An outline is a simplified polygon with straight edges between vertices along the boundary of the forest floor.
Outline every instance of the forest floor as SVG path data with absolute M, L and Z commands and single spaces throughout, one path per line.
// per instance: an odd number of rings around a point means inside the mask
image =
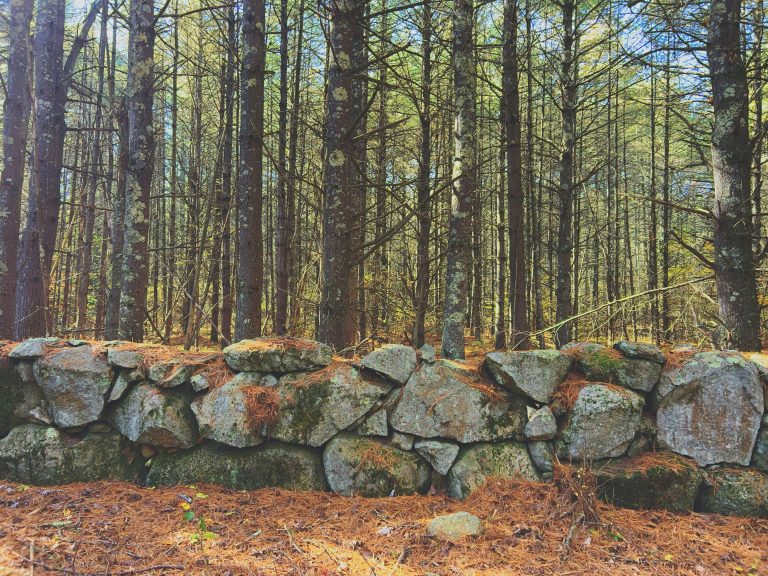
M 441 495 L 370 499 L 270 489 L 241 492 L 204 485 L 149 489 L 125 483 L 104 482 L 44 488 L 0 482 L 0 575 L 68 574 L 81 576 L 106 575 L 323 575 L 338 574 L 371 576 L 452 575 L 749 575 L 768 574 L 768 521 L 699 514 L 675 515 L 667 512 L 623 510 L 573 495 L 579 489 L 572 476 L 568 481 L 543 484 L 492 481 L 461 503 Z M 466 510 L 482 518 L 486 532 L 481 536 L 451 544 L 424 537 L 426 524 L 437 515 Z

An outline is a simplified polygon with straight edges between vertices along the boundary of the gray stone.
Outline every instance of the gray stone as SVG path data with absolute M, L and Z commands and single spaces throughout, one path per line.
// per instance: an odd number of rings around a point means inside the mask
M 524 444 L 513 442 L 506 443 L 478 444 L 464 448 L 460 452 L 447 476 L 447 491 L 450 496 L 463 499 L 477 489 L 483 486 L 488 478 L 515 479 L 530 481 L 540 481 L 540 476 L 535 467 Z
M 327 480 L 331 490 L 339 494 L 372 497 L 382 497 L 392 495 L 404 495 L 416 493 L 426 493 L 430 485 L 430 468 L 427 462 L 414 452 L 406 452 L 378 440 L 345 434 L 340 434 L 327 444 L 323 453 L 323 461 Z
M 553 451 L 551 443 L 547 442 L 530 442 L 528 445 L 529 454 L 534 465 L 539 472 L 545 477 L 551 476 L 553 472 L 554 468 Z
M 548 403 L 557 386 L 562 382 L 570 368 L 572 362 L 570 357 L 556 350 L 534 350 L 530 351 L 506 352 L 493 352 L 486 355 L 484 364 L 486 368 L 498 383 L 516 394 L 522 395 L 536 403 L 543 404 Z
M 45 337 L 43 338 L 34 338 L 26 340 L 20 343 L 10 351 L 9 358 L 17 360 L 22 359 L 34 360 L 42 357 L 46 352 L 50 346 L 60 343 L 60 339 L 53 337 Z
M 749 465 L 763 413 L 764 404 L 763 389 L 756 366 L 739 354 L 707 352 L 697 354 L 682 366 L 665 371 L 654 395 L 657 411 L 658 442 L 661 446 L 695 459 L 700 466 L 722 463 Z
M 768 474 L 749 469 L 725 468 L 706 472 L 695 509 L 700 512 L 749 517 L 768 518 Z
M 602 384 L 590 384 L 581 389 L 557 444 L 558 453 L 562 458 L 579 460 L 588 459 L 596 460 L 621 456 L 624 454 L 640 428 L 644 399 L 634 392 L 623 388 L 607 386 Z
M 0 478 L 11 481 L 33 484 L 52 485 L 76 482 L 89 482 L 101 480 L 136 480 L 143 466 L 141 458 L 123 437 L 115 432 L 103 434 L 89 433 L 81 438 L 67 435 L 55 428 L 33 424 L 24 424 L 13 429 L 0 443 Z
M 386 344 L 363 357 L 360 361 L 360 365 L 364 368 L 372 371 L 384 377 L 397 384 L 401 385 L 405 384 L 413 371 L 415 370 L 417 362 L 417 355 L 415 350 L 410 347 L 398 344 Z
M 43 407 L 44 399 L 42 392 L 34 380 L 24 380 L 20 375 L 20 371 L 16 370 L 11 366 L 0 367 L 0 436 L 4 435 L 17 425 L 23 422 L 30 416 L 30 412 L 38 408 L 45 412 Z M 23 364 L 29 368 L 28 363 Z
M 267 374 L 261 378 L 260 385 L 266 387 L 276 387 L 279 382 L 278 378 L 271 374 Z
M 453 542 L 469 536 L 480 536 L 483 532 L 483 526 L 481 520 L 477 517 L 464 511 L 436 517 L 428 524 L 426 532 L 427 536 L 441 540 L 449 541 Z
M 259 338 L 251 340 L 242 340 L 225 348 L 223 352 L 225 360 L 232 370 L 240 371 L 285 373 L 312 370 L 329 365 L 332 359 L 332 349 L 327 345 L 309 340 L 293 338 Z
M 381 409 L 368 416 L 355 430 L 356 434 L 363 436 L 376 436 L 385 437 L 389 435 L 386 410 Z
M 415 450 L 430 463 L 435 471 L 439 474 L 443 476 L 447 474 L 454 462 L 459 452 L 459 446 L 453 443 L 436 440 L 420 440 L 414 444 Z
M 453 439 L 463 443 L 496 440 L 522 436 L 527 417 L 525 404 L 522 399 L 494 389 L 480 379 L 474 370 L 465 367 L 458 363 L 446 360 L 439 360 L 433 366 L 425 365 L 413 374 L 404 388 L 398 403 L 391 412 L 390 424 L 395 430 L 425 438 Z
M 393 432 L 390 442 L 393 446 L 402 450 L 408 451 L 412 449 L 414 444 L 414 437 L 409 434 L 405 434 L 397 432 Z
M 658 382 L 662 371 L 662 366 L 656 361 L 640 359 L 627 358 L 617 350 L 595 343 L 576 343 L 568 346 L 568 350 L 576 359 L 576 367 L 591 381 L 611 383 L 645 393 L 650 392 Z
M 191 386 L 194 392 L 202 392 L 209 389 L 210 383 L 208 379 L 207 375 L 204 371 L 193 374 L 190 380 Z
M 196 422 L 190 407 L 191 398 L 186 394 L 169 390 L 163 390 L 147 384 L 135 386 L 111 413 L 110 420 L 117 430 L 132 441 L 164 448 L 188 448 L 193 446 L 198 438 Z
M 36 383 L 34 372 L 34 361 L 17 361 L 16 367 L 16 371 L 18 375 L 24 384 L 32 383 Z
M 427 343 L 425 343 L 418 351 L 420 358 L 423 362 L 430 363 L 434 363 L 436 359 L 436 352 L 434 347 Z
M 105 403 L 106 396 L 112 385 L 113 371 L 99 350 L 87 345 L 74 348 L 63 348 L 38 360 L 34 366 L 35 377 L 47 401 L 49 411 L 56 425 L 63 428 L 81 426 L 99 419 Z
M 252 412 L 254 402 L 263 405 L 276 405 L 277 399 L 272 391 L 248 383 L 242 378 L 233 378 L 221 386 L 210 391 L 193 402 L 191 406 L 198 423 L 201 436 L 232 446 L 240 448 L 261 444 L 264 440 L 262 429 L 267 422 Z
M 653 460 L 649 462 L 644 459 L 626 458 L 593 464 L 594 473 L 597 479 L 597 494 L 603 500 L 616 506 L 634 509 L 662 509 L 680 513 L 692 511 L 702 479 L 702 475 L 694 461 L 669 453 L 658 452 L 652 456 Z
M 132 370 L 138 368 L 143 360 L 143 354 L 137 351 L 128 349 L 121 349 L 113 347 L 109 347 L 107 350 L 107 362 L 113 366 L 119 368 L 124 368 Z
M 622 340 L 614 344 L 613 347 L 620 352 L 627 358 L 649 360 L 657 363 L 663 366 L 666 362 L 666 357 L 662 350 L 656 346 L 649 344 Z
M 255 448 L 235 449 L 209 443 L 194 448 L 190 450 L 159 454 L 154 459 L 147 478 L 147 484 L 154 486 L 202 483 L 212 483 L 240 490 L 251 490 L 269 487 L 306 491 L 318 491 L 326 489 L 321 455 L 315 451 L 276 442 L 270 442 Z
M 751 465 L 755 468 L 764 472 L 768 472 L 768 414 L 766 414 L 763 419 L 761 428 L 758 434 L 752 456 Z
M 555 417 L 548 405 L 534 411 L 525 427 L 525 435 L 528 440 L 535 441 L 544 441 L 552 439 L 557 433 L 557 425 Z
M 365 381 L 357 368 L 348 363 L 337 363 L 317 372 L 289 374 L 281 377 L 276 387 L 267 389 L 276 393 L 280 397 L 276 418 L 269 428 L 269 436 L 282 441 L 318 447 L 324 444 L 337 433 L 352 427 L 378 406 L 391 388 L 389 383 Z
M 113 402 L 119 400 L 126 392 L 133 382 L 132 377 L 132 371 L 125 369 L 120 369 L 116 379 L 109 394 L 108 402 Z
M 166 361 L 155 363 L 149 368 L 148 375 L 149 380 L 157 386 L 164 388 L 174 388 L 189 383 L 196 366 L 177 359 L 172 359 Z

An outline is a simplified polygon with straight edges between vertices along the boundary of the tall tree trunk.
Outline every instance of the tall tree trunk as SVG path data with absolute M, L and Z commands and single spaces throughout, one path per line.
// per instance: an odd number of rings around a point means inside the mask
M 323 188 L 323 235 L 322 286 L 319 313 L 318 339 L 340 350 L 354 344 L 357 332 L 357 306 L 359 242 L 359 178 L 355 165 L 358 155 L 358 148 L 354 140 L 365 103 L 359 100 L 362 94 L 355 76 L 363 72 L 362 52 L 358 48 L 363 42 L 363 19 L 367 0 L 331 0 L 330 7 L 331 20 L 329 69 L 327 80 L 324 183 Z
M 473 28 L 474 12 L 472 0 L 455 0 L 453 14 L 453 66 L 455 107 L 456 111 L 453 174 L 453 189 L 448 234 L 448 247 L 442 346 L 442 356 L 451 359 L 464 359 L 464 332 L 466 320 L 468 277 L 471 272 L 470 257 L 472 201 L 476 185 L 476 117 L 475 104 L 476 100 L 474 42 Z
M 131 0 L 130 17 L 128 76 L 126 94 L 126 105 L 128 117 L 128 139 L 129 143 L 126 179 L 123 256 L 121 285 L 119 334 L 121 338 L 131 341 L 141 341 L 144 335 L 143 327 L 147 309 L 147 293 L 149 278 L 149 252 L 148 247 L 150 194 L 154 165 L 153 100 L 154 68 L 154 0 Z
M 14 338 L 15 316 L 15 300 L 17 279 L 17 263 L 21 209 L 21 195 L 23 185 L 29 114 L 31 103 L 28 82 L 28 67 L 30 58 L 29 39 L 34 0 L 20 0 L 12 4 L 8 31 L 9 38 L 3 124 L 3 169 L 0 178 L 0 295 L 0 339 L 10 339 Z
M 286 181 L 288 177 L 287 154 L 288 67 L 289 53 L 288 0 L 280 0 L 280 77 L 279 100 L 278 140 L 277 220 L 276 239 L 276 275 L 275 332 L 280 335 L 285 334 L 287 329 L 289 277 L 290 269 L 290 257 L 288 229 L 288 202 Z
M 509 279 L 512 329 L 509 340 L 509 346 L 516 349 L 526 349 L 530 347 L 528 317 L 528 304 L 526 290 L 526 254 L 524 242 L 524 206 L 525 202 L 522 183 L 521 130 L 517 38 L 518 17 L 516 0 L 504 0 L 504 29 L 502 85 L 504 94 L 504 120 L 506 136 L 505 150 L 506 162 L 506 187 L 508 211 L 509 259 Z
M 565 320 L 571 317 L 573 308 L 571 271 L 573 248 L 573 202 L 574 159 L 576 120 L 576 111 L 578 103 L 578 90 L 577 63 L 574 50 L 575 34 L 574 28 L 575 0 L 563 0 L 562 9 L 563 41 L 561 63 L 561 92 L 562 140 L 559 165 L 559 211 L 557 243 L 556 323 L 561 323 L 555 333 L 555 343 L 558 349 L 572 340 L 571 324 Z
M 254 337 L 261 334 L 261 312 L 264 280 L 262 218 L 263 186 L 263 163 L 262 158 L 264 130 L 264 78 L 266 51 L 265 38 L 265 6 L 263 0 L 245 0 L 243 6 L 242 41 L 243 51 L 241 66 L 240 164 L 237 199 L 239 228 L 238 227 L 237 294 L 235 340 Z
M 714 122 L 712 138 L 712 157 L 715 195 L 714 208 L 714 252 L 715 278 L 720 316 L 728 332 L 728 339 L 731 346 L 740 351 L 760 350 L 759 326 L 760 314 L 757 297 L 752 245 L 752 222 L 750 188 L 751 151 L 748 127 L 748 90 L 746 72 L 740 48 L 741 0 L 712 0 L 708 30 L 707 52 L 713 93 Z
M 432 31 L 432 12 L 430 0 L 425 0 L 422 10 L 421 43 L 421 100 L 419 112 L 420 136 L 419 171 L 417 189 L 418 210 L 416 292 L 416 305 L 413 338 L 414 346 L 421 347 L 425 342 L 425 321 L 428 304 L 430 281 L 430 269 L 429 248 L 431 223 L 430 178 L 432 167 L 431 153 L 432 149 L 431 132 L 432 65 L 431 61 L 432 47 L 431 39 Z

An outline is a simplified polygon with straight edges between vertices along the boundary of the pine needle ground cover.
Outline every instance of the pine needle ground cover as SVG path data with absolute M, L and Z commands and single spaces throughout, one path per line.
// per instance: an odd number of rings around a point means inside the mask
M 467 575 L 768 575 L 768 521 L 699 514 L 677 515 L 666 512 L 617 509 L 595 500 L 589 493 L 594 487 L 579 474 L 559 472 L 553 485 L 492 481 L 461 503 L 440 495 L 373 499 L 271 489 L 246 492 L 201 485 L 148 489 L 125 483 L 76 484 L 46 488 L 0 483 L 0 576 L 25 574 L 116 575 L 138 574 L 263 575 Z M 449 543 L 425 537 L 425 527 L 435 516 L 466 510 L 482 519 L 485 529 L 482 536 Z

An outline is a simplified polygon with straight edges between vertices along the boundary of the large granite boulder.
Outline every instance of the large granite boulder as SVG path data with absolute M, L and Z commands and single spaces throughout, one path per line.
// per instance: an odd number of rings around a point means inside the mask
M 749 517 L 768 518 L 768 474 L 754 470 L 741 468 L 723 468 L 710 471 L 705 474 L 704 479 L 696 505 L 696 510 L 702 512 Z
M 534 350 L 530 351 L 506 352 L 493 352 L 486 355 L 484 363 L 485 367 L 498 383 L 514 393 L 522 396 L 538 404 L 547 404 L 558 385 L 562 382 L 571 366 L 572 358 L 556 350 Z
M 615 386 L 602 384 L 590 384 L 580 390 L 557 443 L 557 450 L 561 458 L 581 460 L 586 459 L 598 459 L 618 457 L 624 454 L 640 428 L 644 398 L 630 390 Z
M 488 478 L 516 479 L 531 481 L 540 481 L 541 479 L 530 457 L 525 444 L 513 442 L 504 443 L 483 443 L 464 448 L 460 452 L 449 472 L 446 479 L 448 494 L 453 497 L 463 499 L 477 489 L 483 486 Z
M 100 349 L 85 345 L 76 347 L 67 347 L 46 355 L 35 362 L 34 367 L 35 377 L 46 399 L 51 416 L 56 425 L 63 428 L 81 426 L 100 419 L 113 379 L 113 370 L 107 363 Z
M 149 485 L 170 485 L 199 483 L 212 483 L 235 489 L 251 490 L 268 487 L 276 487 L 294 490 L 325 490 L 326 486 L 320 453 L 307 449 L 275 442 L 270 442 L 255 448 L 235 449 L 211 443 L 204 444 L 190 450 L 159 454 L 154 457 L 147 479 Z
M 671 453 L 652 453 L 630 458 L 624 458 L 603 463 L 594 463 L 593 468 L 597 479 L 598 497 L 616 506 L 635 509 L 663 509 L 675 512 L 683 512 L 692 511 L 702 479 L 702 475 L 695 462 Z
M 132 481 L 137 479 L 144 463 L 125 439 L 117 432 L 99 433 L 88 433 L 82 438 L 67 435 L 55 428 L 36 424 L 24 424 L 13 429 L 0 443 L 0 478 L 11 481 L 43 485 L 52 485 L 76 482 L 88 482 L 102 480 L 119 480 Z
M 6 363 L 0 367 L 0 436 L 4 435 L 17 425 L 23 423 L 34 409 L 42 407 L 43 395 L 34 378 L 28 379 L 21 378 L 23 373 L 31 373 L 31 370 L 19 370 L 15 367 Z
M 440 360 L 433 365 L 424 365 L 411 376 L 391 414 L 390 423 L 395 430 L 424 438 L 439 438 L 467 443 L 482 441 L 490 441 L 514 437 L 521 438 L 527 418 L 526 407 L 522 399 L 488 385 L 472 370 L 452 361 Z
M 386 344 L 363 357 L 360 361 L 360 365 L 364 368 L 378 374 L 399 385 L 405 384 L 417 365 L 417 355 L 415 350 L 410 347 L 398 344 Z
M 663 447 L 695 459 L 700 466 L 722 463 L 749 465 L 764 409 L 763 387 L 756 366 L 739 354 L 705 352 L 697 354 L 681 366 L 665 371 L 654 394 L 654 401 L 657 407 L 657 431 L 659 444 Z
M 426 493 L 430 485 L 430 468 L 428 463 L 415 453 L 404 451 L 378 440 L 341 433 L 327 444 L 323 453 L 323 460 L 327 481 L 332 491 L 344 495 L 355 495 L 369 497 L 380 497 L 418 493 Z
M 278 397 L 272 388 L 263 387 L 255 384 L 259 378 L 258 374 L 242 372 L 221 386 L 210 391 L 192 403 L 191 407 L 197 420 L 201 436 L 232 446 L 240 448 L 261 444 L 264 440 L 263 431 L 265 425 L 272 421 L 277 411 Z
M 191 397 L 181 392 L 159 389 L 144 383 L 133 388 L 116 406 L 109 418 L 117 430 L 132 441 L 164 448 L 188 448 L 194 445 L 198 437 L 195 418 L 190 408 Z
M 227 347 L 223 350 L 226 363 L 235 371 L 287 373 L 292 372 L 312 370 L 329 365 L 332 359 L 332 349 L 327 345 L 309 340 L 294 338 L 258 338 L 250 340 L 242 340 Z
M 364 417 L 378 407 L 392 386 L 388 383 L 365 380 L 360 371 L 349 363 L 336 363 L 322 370 L 311 373 L 296 373 L 283 376 L 272 390 L 279 396 L 279 407 L 275 418 L 269 427 L 269 436 L 282 441 L 318 447 L 324 444 L 337 433 L 360 423 Z
M 570 354 L 574 356 L 577 369 L 584 373 L 585 377 L 591 381 L 613 383 L 623 387 L 646 393 L 650 392 L 658 382 L 662 371 L 662 365 L 656 360 L 627 357 L 618 350 L 594 343 L 573 343 L 564 348 Z

